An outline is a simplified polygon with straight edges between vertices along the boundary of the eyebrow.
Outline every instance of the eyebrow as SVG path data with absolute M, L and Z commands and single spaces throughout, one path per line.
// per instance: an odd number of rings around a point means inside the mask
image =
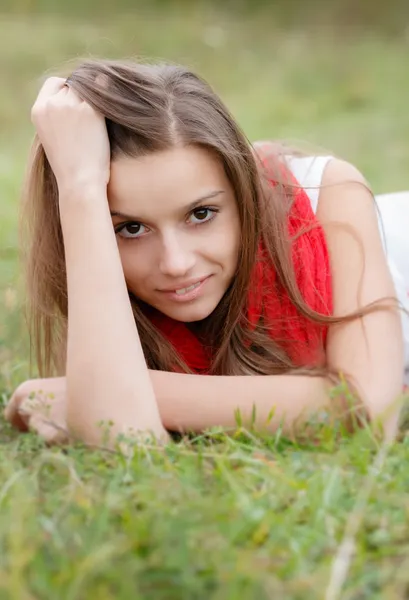
M 183 210 L 186 212 L 190 212 L 205 200 L 209 200 L 221 194 L 225 193 L 224 190 L 216 190 L 199 198 L 194 201 L 187 206 Z M 119 211 L 110 211 L 111 217 L 119 217 L 126 220 L 139 222 L 139 221 L 143 220 L 136 216 L 129 215 Z

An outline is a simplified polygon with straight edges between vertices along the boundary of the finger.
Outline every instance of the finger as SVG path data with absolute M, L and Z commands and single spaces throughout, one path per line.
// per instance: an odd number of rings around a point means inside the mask
M 48 444 L 60 444 L 68 441 L 68 435 L 60 428 L 55 426 L 50 422 L 44 419 L 44 417 L 38 414 L 33 414 L 29 420 L 29 430 L 35 433 L 41 437 Z
M 35 396 L 31 394 L 24 397 L 17 408 L 17 414 L 21 421 L 25 430 L 29 429 L 29 423 L 33 416 L 38 414 L 40 416 L 46 416 L 46 411 L 48 410 L 48 406 L 45 402 L 43 398 Z
M 61 91 L 66 84 L 66 79 L 58 77 L 49 77 L 44 83 L 39 92 L 37 97 L 36 102 L 42 102 Z
M 33 412 L 37 412 L 44 409 L 46 407 L 46 403 L 43 397 L 35 395 L 35 393 L 31 393 L 25 397 L 20 403 L 19 412 L 25 412 L 29 413 Z
M 78 104 L 83 102 L 83 101 L 75 91 L 70 87 L 67 87 L 63 89 L 66 90 L 66 94 L 65 99 L 66 103 L 72 105 Z
M 5 408 L 4 413 L 5 418 L 12 426 L 21 431 L 27 431 L 28 429 L 26 420 L 24 416 L 19 412 L 21 402 L 17 395 L 13 394 Z

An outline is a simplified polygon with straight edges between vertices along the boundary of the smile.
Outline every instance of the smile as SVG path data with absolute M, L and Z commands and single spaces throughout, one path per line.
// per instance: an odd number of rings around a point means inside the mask
M 202 282 L 197 282 L 197 283 L 192 285 L 188 287 L 175 290 L 175 293 L 178 295 L 183 295 L 187 293 L 201 285 Z
M 212 276 L 207 276 L 207 277 L 190 285 L 186 287 L 180 288 L 173 290 L 162 290 L 161 293 L 163 294 L 170 300 L 178 302 L 189 302 L 197 299 L 203 292 L 207 282 Z

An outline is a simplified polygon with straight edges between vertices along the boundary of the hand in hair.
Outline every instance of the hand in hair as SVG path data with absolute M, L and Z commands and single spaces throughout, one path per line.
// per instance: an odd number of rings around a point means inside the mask
M 28 380 L 20 384 L 13 393 L 6 407 L 4 415 L 11 425 L 21 431 L 33 431 L 44 439 L 47 444 L 63 444 L 69 440 L 66 421 L 66 377 Z
M 67 192 L 72 196 L 77 192 L 92 188 L 104 189 L 108 185 L 110 169 L 110 149 L 104 117 L 96 112 L 89 104 L 84 101 L 70 88 L 65 79 L 51 77 L 44 83 L 32 108 L 31 117 L 39 138 L 56 179 L 60 195 Z

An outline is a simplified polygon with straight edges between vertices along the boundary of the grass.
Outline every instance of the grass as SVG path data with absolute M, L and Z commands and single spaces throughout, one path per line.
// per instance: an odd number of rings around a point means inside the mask
M 269 438 L 242 431 L 230 439 L 220 431 L 164 449 L 139 447 L 131 458 L 78 446 L 67 449 L 48 449 L 33 435 L 18 436 L 0 420 L 0 599 L 198 599 L 252 599 L 398 600 L 409 596 L 409 510 L 407 505 L 409 437 L 392 446 L 377 470 L 373 466 L 380 447 L 369 431 L 337 441 L 331 428 L 323 428 L 319 446 L 298 446 L 276 435 Z M 41 78 L 76 56 L 153 56 L 184 62 L 194 67 L 214 84 L 251 139 L 271 137 L 301 140 L 336 152 L 361 168 L 377 192 L 408 188 L 409 122 L 406 37 L 336 28 L 279 29 L 272 12 L 245 14 L 208 5 L 179 4 L 179 10 L 158 6 L 83 17 L 34 10 L 34 3 L 20 2 L 14 12 L 0 14 L 0 193 L 0 397 L 5 401 L 17 384 L 29 377 L 27 338 L 21 311 L 23 298 L 17 248 L 17 219 L 18 197 L 32 131 L 28 114 Z M 355 544 L 346 578 L 341 574 L 341 590 L 335 588 L 334 566 L 345 534 L 350 530 Z

